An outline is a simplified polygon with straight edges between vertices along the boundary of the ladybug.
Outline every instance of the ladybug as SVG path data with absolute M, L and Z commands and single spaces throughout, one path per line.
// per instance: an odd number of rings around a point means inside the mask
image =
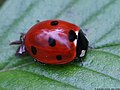
M 30 29 L 26 34 L 22 33 L 21 32 L 20 40 L 18 41 L 11 42 L 10 45 L 18 44 L 20 45 L 17 51 L 16 50 L 16 55 L 22 55 L 26 52 L 27 52 L 36 60 L 42 63 L 49 64 L 64 64 L 68 63 L 72 61 L 76 58 L 78 58 L 81 62 L 81 57 L 82 59 L 85 55 L 87 51 L 88 47 L 88 41 L 81 29 L 77 26 L 76 25 L 66 21 L 60 20 L 47 20 L 45 21 L 39 22 L 30 28 Z

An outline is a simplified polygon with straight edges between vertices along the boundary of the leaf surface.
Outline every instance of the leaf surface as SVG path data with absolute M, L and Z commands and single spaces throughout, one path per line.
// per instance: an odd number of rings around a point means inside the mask
M 0 9 L 0 17 L 1 15 L 0 24 L 0 80 L 0 89 L 3 90 L 19 89 L 21 90 L 25 89 L 34 90 L 82 90 L 92 90 L 96 88 L 116 88 L 120 87 L 120 30 L 120 9 L 119 11 L 120 5 L 120 1 L 118 0 L 61 0 L 17 0 L 13 2 L 13 0 L 7 0 L 4 4 Z M 89 41 L 89 46 L 93 47 L 93 49 L 89 49 L 87 54 L 83 61 L 83 66 L 80 66 L 80 62 L 73 62 L 66 65 L 44 65 L 33 61 L 32 57 L 28 56 L 20 58 L 13 56 L 18 46 L 9 46 L 9 42 L 19 39 L 19 33 L 23 32 L 27 32 L 30 27 L 36 24 L 36 20 L 44 21 L 48 19 L 59 19 L 68 21 L 77 25 L 81 27 L 86 35 Z

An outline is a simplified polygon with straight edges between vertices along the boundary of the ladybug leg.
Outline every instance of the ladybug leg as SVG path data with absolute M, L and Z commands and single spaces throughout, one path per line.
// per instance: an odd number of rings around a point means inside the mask
M 18 56 L 24 55 L 26 52 L 25 46 L 24 43 L 25 34 L 24 33 L 20 33 L 21 35 L 20 34 L 20 39 L 16 41 L 11 42 L 10 45 L 20 45 L 17 50 L 15 55 Z
M 47 64 L 40 62 L 39 61 L 40 64 L 45 65 Z
M 38 62 L 36 61 L 38 60 L 34 59 L 35 62 Z
M 18 56 L 24 55 L 26 52 L 25 45 L 20 45 L 17 50 L 15 55 Z
M 41 22 L 39 21 L 41 20 L 36 20 L 37 23 Z
M 16 41 L 18 40 L 11 42 L 10 45 L 16 45 L 21 44 L 21 41 Z
M 81 29 L 78 34 L 77 42 L 76 51 L 76 57 L 78 57 L 80 61 L 81 62 L 82 62 L 82 58 L 85 56 L 88 49 L 88 43 L 89 43 L 86 37 L 85 37 L 83 32 L 82 31 Z
M 38 62 L 43 65 L 47 65 L 46 64 L 39 61 L 35 59 L 34 58 L 34 62 Z
M 90 50 L 95 49 L 91 46 L 88 46 L 88 47 Z
M 78 57 L 76 57 L 75 62 L 80 62 L 81 66 L 83 66 L 83 62 L 82 58 Z
M 24 35 L 24 33 L 20 33 L 21 35 L 20 34 L 20 39 L 12 42 L 8 45 L 15 45 L 24 44 L 25 33 Z

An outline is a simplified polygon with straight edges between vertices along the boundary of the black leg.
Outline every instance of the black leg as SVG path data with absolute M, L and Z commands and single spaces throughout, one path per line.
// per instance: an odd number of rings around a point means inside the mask
M 18 56 L 24 56 L 27 52 L 26 48 L 25 47 L 24 41 L 25 37 L 25 34 L 24 33 L 20 33 L 21 35 L 20 36 L 20 40 L 17 40 L 10 43 L 10 45 L 19 45 L 18 49 L 17 50 L 15 55 Z
M 20 45 L 17 50 L 15 55 L 18 56 L 23 56 L 27 54 L 27 49 L 26 51 L 25 45 Z
M 81 65 L 82 67 L 83 65 L 83 61 L 81 57 L 76 57 L 75 62 L 79 62 Z
M 37 20 L 35 21 L 38 23 L 41 21 Z

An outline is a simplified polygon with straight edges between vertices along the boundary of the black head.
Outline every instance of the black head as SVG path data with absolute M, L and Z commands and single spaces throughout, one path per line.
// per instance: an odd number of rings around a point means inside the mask
M 85 37 L 83 32 L 82 31 L 81 29 L 78 33 L 78 35 L 76 47 L 76 56 L 78 57 L 82 57 L 80 58 L 84 57 L 87 51 L 88 47 L 88 43 L 89 43 L 86 37 Z

